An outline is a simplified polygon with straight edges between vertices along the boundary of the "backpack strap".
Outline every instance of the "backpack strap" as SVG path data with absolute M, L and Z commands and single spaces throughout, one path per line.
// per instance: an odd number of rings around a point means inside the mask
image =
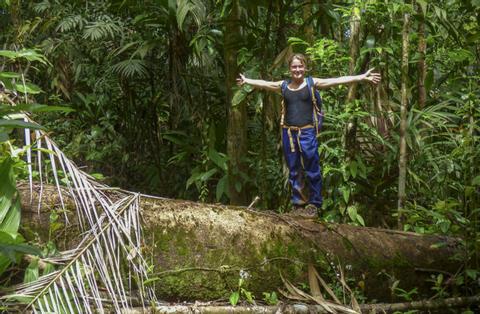
M 314 124 L 314 125 L 318 135 L 319 132 L 319 121 L 318 114 L 320 110 L 317 105 L 316 92 L 314 82 L 312 77 L 310 76 L 309 75 L 306 79 L 308 88 L 312 102 L 312 112 Z
M 280 125 L 282 126 L 284 125 L 285 115 L 285 102 L 284 100 L 285 92 L 288 86 L 289 82 L 289 80 L 285 80 L 282 82 L 281 89 L 282 96 L 281 109 L 281 118 Z

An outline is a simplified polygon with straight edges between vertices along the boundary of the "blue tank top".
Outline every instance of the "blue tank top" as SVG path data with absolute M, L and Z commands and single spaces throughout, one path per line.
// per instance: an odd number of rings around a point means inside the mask
M 312 100 L 311 100 L 307 85 L 299 90 L 293 91 L 287 88 L 286 87 L 284 95 L 285 109 L 285 124 L 288 126 L 293 126 L 302 127 L 309 124 L 313 124 L 313 115 Z

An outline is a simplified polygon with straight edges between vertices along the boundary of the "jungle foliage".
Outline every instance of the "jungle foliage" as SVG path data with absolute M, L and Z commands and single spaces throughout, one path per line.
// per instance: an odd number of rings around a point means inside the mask
M 19 211 L 14 178 L 28 176 L 20 137 L 13 129 L 33 126 L 23 122 L 13 122 L 12 115 L 21 111 L 31 111 L 69 157 L 105 183 L 151 194 L 210 202 L 249 204 L 258 194 L 260 201 L 257 208 L 289 211 L 289 192 L 281 156 L 279 126 L 280 96 L 235 86 L 234 78 L 242 71 L 251 77 L 276 80 L 287 77 L 285 59 L 292 52 L 306 53 L 310 57 L 309 73 L 320 78 L 362 73 L 373 66 L 383 75 L 380 86 L 357 85 L 355 91 L 342 87 L 322 91 L 326 120 L 319 139 L 324 182 L 324 218 L 331 221 L 395 228 L 401 215 L 401 228 L 410 231 L 461 236 L 465 244 L 465 254 L 459 257 L 459 273 L 447 278 L 433 277 L 440 295 L 473 295 L 479 292 L 480 210 L 480 75 L 480 2 L 476 0 L 405 1 L 393 0 L 302 1 L 282 0 L 245 1 L 155 0 L 36 1 L 2 0 L 0 4 L 0 77 L 2 91 L 18 104 L 15 109 L 2 97 L 0 111 L 0 238 L 8 237 L 8 244 L 22 242 L 14 212 Z M 406 163 L 405 202 L 397 211 L 399 168 L 402 82 L 406 88 Z M 402 34 L 408 43 L 406 75 L 402 75 Z M 0 261 L 0 272 L 18 258 L 1 248 L 11 258 Z M 53 106 L 67 106 L 70 110 L 51 110 L 37 103 Z

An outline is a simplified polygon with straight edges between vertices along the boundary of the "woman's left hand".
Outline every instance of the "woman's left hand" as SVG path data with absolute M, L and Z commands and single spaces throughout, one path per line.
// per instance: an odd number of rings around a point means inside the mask
M 381 81 L 381 77 L 380 73 L 377 73 L 371 72 L 375 69 L 373 68 L 372 68 L 365 72 L 364 77 L 363 79 L 367 81 L 376 85 L 377 84 Z

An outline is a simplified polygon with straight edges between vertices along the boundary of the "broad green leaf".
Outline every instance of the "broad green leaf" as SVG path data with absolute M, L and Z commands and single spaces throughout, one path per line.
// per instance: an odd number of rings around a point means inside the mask
M 350 195 L 350 189 L 348 187 L 344 187 L 342 190 L 343 197 L 346 204 L 348 204 Z
M 16 83 L 15 86 L 16 90 L 22 93 L 34 94 L 38 94 L 42 92 L 43 92 L 37 85 L 30 83 L 24 83 L 26 84 L 20 83 Z
M 469 277 L 473 280 L 476 280 L 478 275 L 479 271 L 474 269 L 466 269 L 466 271 L 465 271 L 468 277 Z
M 13 200 L 15 197 L 17 191 L 16 188 L 16 179 L 14 171 L 14 161 L 8 157 L 3 160 L 0 164 L 0 226 L 11 209 Z
M 45 128 L 35 123 L 32 123 L 19 120 L 12 120 L 0 119 L 0 127 L 11 128 L 22 128 L 39 129 L 43 129 Z
M 26 49 L 19 51 L 17 54 L 18 57 L 22 57 L 30 61 L 38 61 L 44 64 L 46 64 L 48 63 L 46 58 L 41 54 L 33 50 L 29 49 Z
M 1 255 L 0 253 L 0 275 L 1 275 L 5 272 L 12 262 L 11 259 L 6 256 L 2 253 Z M 1 253 L 1 248 L 2 244 L 0 242 L 0 251 Z
M 21 76 L 21 75 L 15 72 L 0 72 L 0 79 L 5 79 L 20 78 Z
M 357 210 L 356 206 L 349 206 L 347 209 L 348 214 L 351 220 L 353 221 L 357 221 Z
M 23 282 L 26 283 L 32 282 L 38 280 L 39 276 L 39 260 L 38 258 L 34 258 L 25 270 L 24 278 Z
M 39 250 L 23 243 L 24 241 L 23 237 L 17 233 L 13 233 L 2 231 L 0 231 L 0 275 L 4 272 L 11 263 L 15 263 L 18 261 L 20 254 L 40 255 L 41 253 Z
M 10 232 L 13 233 L 17 232 L 19 227 L 21 215 L 20 216 L 21 210 L 21 205 L 20 200 L 18 197 L 9 209 L 6 214 L 2 221 L 0 223 L 0 231 Z
M 240 296 L 238 291 L 236 291 L 232 293 L 229 298 L 230 303 L 232 306 L 236 306 L 237 302 L 238 304 L 239 298 Z
M 186 189 L 187 189 L 194 183 L 195 183 L 200 180 L 200 178 L 204 173 L 198 168 L 200 167 L 193 168 L 191 176 L 189 178 L 186 183 Z
M 204 173 L 200 176 L 200 180 L 206 182 L 204 181 L 208 181 L 210 178 L 211 177 L 216 173 L 217 173 L 218 169 L 216 168 L 214 168 Z
M 297 37 L 292 37 L 288 38 L 288 44 L 292 46 L 299 45 L 299 46 L 303 46 L 307 47 L 310 46 L 309 43 L 302 39 Z
M 357 172 L 357 168 L 358 170 L 357 165 L 358 167 L 356 160 L 355 162 L 354 160 L 350 162 L 350 172 L 353 178 L 356 178 Z
M 244 88 L 239 88 L 235 93 L 232 99 L 232 106 L 234 107 L 240 104 L 246 98 L 248 94 L 245 90 Z
M 11 59 L 16 59 L 14 58 L 18 57 L 17 53 L 13 51 L 7 50 L 0 50 L 0 56 L 1 56 Z
M 476 176 L 472 181 L 472 185 L 476 186 L 480 186 L 480 176 Z
M 209 159 L 213 161 L 218 167 L 225 171 L 227 170 L 227 162 L 226 164 L 227 159 L 225 155 L 218 152 L 214 149 L 210 149 L 208 153 L 208 155 Z
M 356 220 L 361 224 L 359 225 L 365 226 L 365 223 L 363 217 L 357 213 Z
M 53 264 L 49 263 L 44 263 L 46 264 L 45 267 L 42 272 L 42 275 L 45 275 L 50 273 L 56 270 L 55 269 L 55 268 Z
M 416 0 L 417 4 L 421 7 L 422 12 L 425 16 L 427 9 L 427 5 L 428 5 L 427 1 L 423 0 Z
M 219 201 L 224 194 L 227 195 L 228 187 L 228 177 L 229 176 L 225 175 L 218 181 L 216 189 L 216 200 Z

